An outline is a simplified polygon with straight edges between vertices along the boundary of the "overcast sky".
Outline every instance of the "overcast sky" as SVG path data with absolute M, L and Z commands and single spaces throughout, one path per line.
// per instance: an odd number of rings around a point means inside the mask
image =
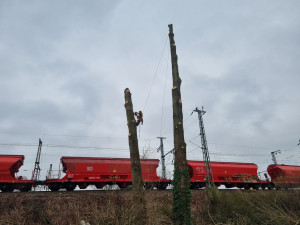
M 25 154 L 25 164 L 20 171 L 20 175 L 26 174 L 30 177 L 33 168 L 39 138 L 43 140 L 42 157 L 42 175 L 46 172 L 51 162 L 57 170 L 60 157 L 64 155 L 77 156 L 129 157 L 128 134 L 124 104 L 124 89 L 128 87 L 131 91 L 135 111 L 144 110 L 144 125 L 138 127 L 140 153 L 150 158 L 160 158 L 156 150 L 159 146 L 158 136 L 165 136 L 165 153 L 173 149 L 171 90 L 172 86 L 171 65 L 169 54 L 168 24 L 173 23 L 177 49 L 179 69 L 182 81 L 181 92 L 183 103 L 185 140 L 187 144 L 188 159 L 202 160 L 200 144 L 198 116 L 190 113 L 197 107 L 205 106 L 204 121 L 211 161 L 255 162 L 261 172 L 272 162 L 270 151 L 283 150 L 277 157 L 279 163 L 300 165 L 300 116 L 300 63 L 300 0 L 202 1 L 134 1 L 130 0 L 116 1 L 24 1 L 2 0 L 0 4 L 0 103 L 0 154 Z M 167 160 L 170 171 L 172 158 L 170 153 Z

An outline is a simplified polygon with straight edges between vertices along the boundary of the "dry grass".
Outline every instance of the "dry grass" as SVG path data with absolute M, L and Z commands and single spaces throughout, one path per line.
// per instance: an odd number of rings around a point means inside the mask
M 212 224 L 229 224 L 244 225 L 253 224 L 276 225 L 300 224 L 300 191 L 269 191 L 247 192 L 242 191 L 230 192 L 222 192 L 213 190 L 208 193 L 208 207 L 206 208 L 207 212 L 207 221 L 210 220 Z
M 29 193 L 0 193 L 0 224 L 16 224 L 20 225 L 35 224 L 55 224 L 59 225 L 78 224 L 83 220 L 92 224 L 114 224 L 121 225 L 132 224 L 133 219 L 132 209 L 133 205 L 131 191 L 94 191 L 92 192 L 61 192 L 53 193 L 49 192 Z M 233 192 L 211 191 L 206 195 L 206 191 L 194 191 L 192 194 L 192 200 L 191 207 L 193 224 L 270 224 L 274 225 L 295 224 L 300 224 L 300 191 L 260 191 L 255 193 L 235 191 Z M 148 224 L 173 224 L 172 218 L 173 214 L 172 203 L 172 191 L 146 191 Z

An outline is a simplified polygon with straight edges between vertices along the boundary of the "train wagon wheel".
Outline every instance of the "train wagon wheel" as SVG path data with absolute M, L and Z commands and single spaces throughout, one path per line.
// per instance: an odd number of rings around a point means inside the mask
M 120 182 L 116 184 L 122 189 L 127 188 L 129 185 L 129 183 L 125 182 Z
M 101 182 L 93 184 L 95 185 L 97 189 L 99 189 L 103 188 L 106 184 L 107 183 Z
M 258 190 L 259 186 L 258 184 L 252 184 L 252 188 L 256 190 Z
M 233 188 L 233 184 L 227 184 L 229 183 L 225 184 L 225 187 L 228 188 Z
M 60 185 L 58 184 L 53 183 L 49 185 L 49 189 L 54 192 L 59 190 L 60 189 Z
M 237 188 L 241 189 L 245 186 L 243 184 L 237 184 Z
M 193 183 L 195 182 L 191 183 L 190 188 L 191 189 L 196 189 L 197 190 L 202 188 L 203 187 L 205 186 L 203 185 L 202 184 L 197 182 L 198 183 Z
M 197 188 L 196 184 L 192 183 L 190 183 L 190 189 L 197 189 Z
M 75 187 L 76 189 L 76 184 L 67 184 L 65 188 L 67 191 L 74 191 Z
M 85 189 L 90 185 L 87 183 L 79 183 L 78 185 L 80 189 Z
M 14 186 L 10 184 L 5 184 L 1 187 L 1 191 L 4 192 L 13 192 L 14 188 Z
M 32 187 L 32 185 L 30 184 L 26 184 L 28 185 L 25 184 L 23 185 L 21 185 L 20 189 L 19 187 L 20 192 L 27 192 L 31 191 Z
M 169 183 L 160 183 L 157 185 L 157 189 L 161 190 L 165 190 L 167 188 L 168 184 Z
M 152 183 L 147 182 L 147 183 L 144 184 L 144 188 L 147 190 L 153 189 L 154 188 L 154 184 Z

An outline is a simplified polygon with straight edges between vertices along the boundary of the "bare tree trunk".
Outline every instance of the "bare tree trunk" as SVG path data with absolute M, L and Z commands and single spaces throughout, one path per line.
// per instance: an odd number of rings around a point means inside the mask
M 134 206 L 134 224 L 138 224 L 145 225 L 147 221 L 146 208 L 143 185 L 143 181 L 142 177 L 140 159 L 139 155 L 139 151 L 137 135 L 137 130 L 136 121 L 134 117 L 133 106 L 131 98 L 131 92 L 127 87 L 124 92 L 125 98 L 125 106 L 127 118 L 127 122 L 129 133 L 128 135 L 130 151 L 131 164 L 132 180 L 132 190 Z
M 190 224 L 190 198 L 189 177 L 186 158 L 186 144 L 184 138 L 182 107 L 181 93 L 180 88 L 181 84 L 181 80 L 179 76 L 177 60 L 176 47 L 174 39 L 173 27 L 171 23 L 169 26 L 169 34 L 171 55 L 172 67 L 173 86 L 172 90 L 173 108 L 173 120 L 174 138 L 175 160 L 174 166 L 173 197 L 174 224 Z

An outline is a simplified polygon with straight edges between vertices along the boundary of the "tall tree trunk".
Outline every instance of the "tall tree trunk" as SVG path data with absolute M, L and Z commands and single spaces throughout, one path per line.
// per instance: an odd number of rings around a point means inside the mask
M 175 160 L 174 166 L 173 197 L 173 202 L 174 224 L 190 224 L 190 198 L 189 177 L 187 164 L 186 157 L 186 144 L 184 138 L 182 106 L 181 93 L 180 88 L 181 84 L 181 80 L 179 76 L 177 60 L 176 47 L 174 39 L 173 27 L 171 23 L 169 26 L 169 33 L 171 56 L 172 68 L 173 86 L 172 90 L 173 110 L 173 120 L 174 138 Z
M 131 98 L 131 92 L 127 87 L 124 92 L 125 98 L 125 106 L 127 118 L 127 122 L 129 133 L 128 135 L 130 151 L 131 164 L 132 180 L 132 189 L 134 208 L 133 207 L 134 213 L 134 224 L 138 224 L 145 225 L 147 221 L 146 208 L 143 186 L 143 181 L 142 177 L 140 159 L 139 154 L 139 150 L 137 136 L 137 130 L 136 121 L 134 117 L 133 106 Z

